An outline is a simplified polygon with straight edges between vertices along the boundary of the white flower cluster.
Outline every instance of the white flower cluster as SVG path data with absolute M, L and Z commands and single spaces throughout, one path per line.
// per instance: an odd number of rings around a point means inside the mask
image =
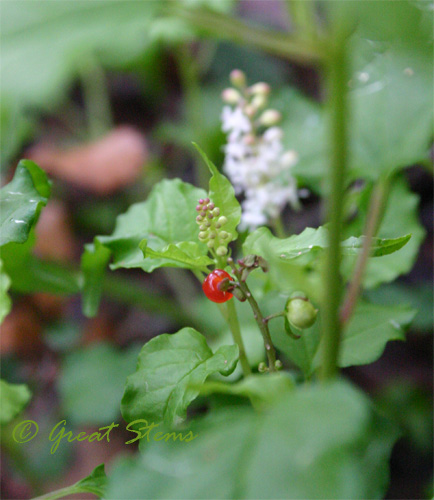
M 238 69 L 231 72 L 231 83 L 237 88 L 228 88 L 222 93 L 222 98 L 228 105 L 224 106 L 222 114 L 222 129 L 227 135 L 227 143 L 224 148 L 225 155 L 224 170 L 233 184 L 237 194 L 244 193 L 245 198 L 242 204 L 241 228 L 253 229 L 277 218 L 287 203 L 297 209 L 299 203 L 296 182 L 290 171 L 291 167 L 298 162 L 296 151 L 284 151 L 282 143 L 283 131 L 277 125 L 281 117 L 277 110 L 265 109 L 270 88 L 266 83 L 259 83 L 247 88 L 245 74 Z

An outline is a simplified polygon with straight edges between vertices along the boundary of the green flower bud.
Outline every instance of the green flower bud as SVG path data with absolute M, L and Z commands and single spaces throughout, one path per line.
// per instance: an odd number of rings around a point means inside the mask
M 227 248 L 223 246 L 217 247 L 216 254 L 221 257 L 227 254 L 228 252 Z
M 215 231 L 211 231 L 209 234 L 209 238 L 211 239 L 215 239 L 217 235 Z
M 219 237 L 222 239 L 227 239 L 229 237 L 229 233 L 225 231 L 221 231 L 219 234 Z
M 207 232 L 203 231 L 202 231 L 200 232 L 199 233 L 199 239 L 206 239 L 207 237 Z
M 207 243 L 207 247 L 209 248 L 213 248 L 215 245 L 215 241 L 213 238 L 211 241 L 210 239 Z
M 315 323 L 318 311 L 314 307 L 307 299 L 299 298 L 293 298 L 288 300 L 285 308 L 286 316 L 290 324 L 299 329 L 306 329 L 310 327 Z
M 214 216 L 218 217 L 220 214 L 220 209 L 217 207 L 213 209 L 212 212 Z
M 275 362 L 275 366 L 276 370 L 281 370 L 283 366 L 282 362 L 280 360 L 276 360 Z
M 261 362 L 258 366 L 258 372 L 263 373 L 267 371 L 268 371 L 268 369 L 265 363 L 263 362 Z
M 207 227 L 205 224 L 202 224 L 199 229 L 201 230 L 199 231 L 206 231 Z
M 226 217 L 225 216 L 221 216 L 221 218 L 220 216 L 217 222 L 221 226 L 225 225 L 228 221 Z

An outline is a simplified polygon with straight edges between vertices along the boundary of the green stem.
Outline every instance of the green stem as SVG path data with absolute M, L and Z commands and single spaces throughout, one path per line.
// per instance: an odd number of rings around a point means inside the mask
M 198 9 L 190 9 L 181 7 L 172 2 L 170 10 L 177 16 L 187 21 L 194 26 L 206 31 L 211 34 L 217 36 L 221 39 L 227 39 L 244 44 L 249 45 L 272 54 L 303 64 L 310 64 L 319 62 L 322 58 L 322 51 L 318 44 L 314 44 L 306 40 L 301 40 L 282 32 L 277 32 L 255 26 L 251 26 L 243 22 L 224 14 Z
M 354 311 L 361 288 L 364 274 L 371 252 L 372 239 L 376 236 L 385 208 L 390 186 L 390 175 L 379 180 L 375 187 L 371 196 L 370 204 L 364 232 L 365 238 L 363 242 L 362 250 L 358 258 L 354 272 L 345 298 L 340 317 L 342 325 L 348 323 Z
M 317 38 L 317 34 L 316 30 L 317 26 L 315 12 L 315 3 L 311 0 L 287 0 L 287 9 L 298 36 L 304 39 L 314 40 Z
M 336 375 L 341 335 L 341 325 L 339 315 L 339 310 L 343 288 L 342 278 L 340 273 L 341 251 L 340 246 L 341 240 L 345 175 L 347 163 L 347 99 L 346 95 L 347 85 L 347 59 L 345 41 L 339 38 L 334 40 L 330 47 L 330 57 L 328 61 L 328 71 L 327 75 L 329 96 L 329 107 L 331 118 L 331 153 L 329 175 L 329 191 L 327 210 L 329 233 L 329 246 L 326 256 L 323 277 L 323 357 L 320 375 L 323 380 L 330 379 Z
M 103 68 L 100 65 L 96 58 L 89 56 L 81 63 L 80 71 L 83 94 L 88 123 L 89 135 L 92 139 L 96 139 L 104 134 L 113 127 L 113 122 L 109 93 L 107 87 L 107 83 Z
M 228 262 L 237 278 L 239 287 L 243 293 L 252 309 L 254 316 L 263 338 L 268 361 L 268 368 L 270 372 L 275 372 L 276 352 L 271 337 L 268 326 L 268 321 L 263 317 L 258 304 L 251 292 L 246 282 L 241 280 L 241 273 L 234 264 L 232 259 L 228 259 Z
M 223 304 L 219 304 L 219 308 L 231 331 L 234 341 L 237 345 L 239 350 L 239 357 L 240 361 L 243 371 L 244 376 L 250 375 L 251 373 L 250 365 L 247 358 L 245 348 L 240 329 L 237 313 L 234 302 L 234 299 L 232 299 L 227 302 Z
M 179 46 L 178 59 L 179 71 L 182 85 L 185 96 L 186 114 L 186 118 L 191 127 L 196 139 L 204 147 L 203 143 L 205 138 L 204 134 L 203 111 L 201 103 L 201 91 L 200 86 L 199 71 L 197 63 L 191 53 L 191 48 L 186 44 Z M 195 161 L 195 170 L 196 184 L 204 189 L 208 187 L 209 173 L 204 162 L 197 159 Z
M 279 216 L 272 220 L 271 224 L 277 237 L 283 239 L 287 237 L 285 229 L 283 223 L 282 218 L 279 214 Z

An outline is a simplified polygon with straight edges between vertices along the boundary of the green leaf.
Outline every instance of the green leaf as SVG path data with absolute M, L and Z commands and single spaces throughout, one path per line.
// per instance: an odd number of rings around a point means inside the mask
M 215 381 L 209 381 L 204 383 L 200 389 L 200 394 L 205 396 L 214 393 L 220 393 L 246 397 L 250 399 L 253 405 L 258 408 L 267 407 L 270 403 L 274 403 L 282 397 L 287 392 L 295 389 L 295 383 L 291 377 L 285 373 L 270 373 L 266 375 L 254 374 L 242 379 L 239 383 L 232 384 Z
M 34 163 L 28 160 L 21 160 L 18 165 L 12 181 L 0 189 L 0 246 L 4 245 L 11 242 L 22 243 L 26 241 L 33 226 L 37 221 L 41 208 L 46 205 L 50 192 L 51 187 L 45 172 Z
M 416 259 L 420 245 L 424 238 L 425 232 L 419 221 L 418 210 L 419 196 L 411 192 L 404 178 L 398 177 L 393 183 L 388 198 L 386 210 L 378 232 L 378 236 L 387 240 L 394 239 L 405 233 L 411 233 L 411 239 L 400 251 L 392 255 L 386 255 L 379 260 L 371 259 L 368 263 L 364 278 L 364 288 L 372 288 L 386 282 L 391 282 L 399 276 L 410 271 Z M 352 234 L 359 235 L 363 231 L 368 210 L 371 186 L 368 186 L 363 193 L 362 200 L 359 204 L 359 214 L 345 229 L 346 235 Z M 344 259 L 343 266 L 343 274 L 349 278 L 352 272 L 354 261 Z
M 2 91 L 7 98 L 26 105 L 51 107 L 63 97 L 74 79 L 88 61 L 97 58 L 97 63 L 110 67 L 124 66 L 138 59 L 149 46 L 151 23 L 160 7 L 158 2 L 94 1 L 58 2 L 54 4 L 46 0 L 40 2 L 27 5 L 12 2 L 3 5 L 1 27 L 2 61 Z
M 231 183 L 224 175 L 220 173 L 216 167 L 197 144 L 193 143 L 196 148 L 211 172 L 212 176 L 209 182 L 209 197 L 216 207 L 220 208 L 221 215 L 223 215 L 229 220 L 225 226 L 225 231 L 231 233 L 232 237 L 231 241 L 236 239 L 238 237 L 236 230 L 241 218 L 241 207 L 235 196 L 235 193 Z
M 59 390 L 61 398 L 63 411 L 69 421 L 77 425 L 88 425 L 109 424 L 117 420 L 120 412 L 119 404 L 127 376 L 134 368 L 138 352 L 138 347 L 134 346 L 125 351 L 121 351 L 109 344 L 100 343 L 93 346 L 79 349 L 67 355 L 63 363 L 61 376 L 59 382 Z
M 351 320 L 344 332 L 339 361 L 339 366 L 344 367 L 371 363 L 379 359 L 383 352 L 387 342 L 393 340 L 405 340 L 405 330 L 408 326 L 416 314 L 416 310 L 406 306 L 385 306 L 361 302 L 357 307 Z
M 139 244 L 145 239 L 153 242 L 152 250 L 159 251 L 171 244 L 175 245 L 184 242 L 194 242 L 198 244 L 195 250 L 197 257 L 206 256 L 208 248 L 198 240 L 199 228 L 195 219 L 197 213 L 195 209 L 198 199 L 206 197 L 206 192 L 178 179 L 169 180 L 165 179 L 154 186 L 146 201 L 132 205 L 125 214 L 118 216 L 113 234 L 109 236 L 96 236 L 94 244 L 86 247 L 82 259 L 83 283 L 83 305 L 85 314 L 92 316 L 96 313 L 100 297 L 105 265 L 112 255 L 111 269 L 128 268 L 140 268 L 147 272 L 151 272 L 158 267 L 165 266 L 180 267 L 179 262 L 165 258 L 144 257 Z M 180 249 L 185 250 L 188 246 L 182 245 Z
M 155 268 L 160 267 L 176 267 L 190 269 L 203 269 L 215 262 L 207 256 L 203 254 L 203 247 L 198 243 L 191 241 L 186 241 L 174 244 L 165 245 L 161 250 L 156 250 L 148 246 L 148 240 L 144 238 L 139 245 L 145 258 L 159 259 L 155 264 Z M 151 239 L 153 245 L 158 242 L 161 246 L 161 240 L 155 237 Z M 163 240 L 163 245 L 166 243 Z
M 182 498 L 257 499 L 284 498 L 382 498 L 387 488 L 389 455 L 397 434 L 396 429 L 372 410 L 372 406 L 363 393 L 343 381 L 320 386 L 300 387 L 293 391 L 285 393 L 277 404 L 266 412 L 255 412 L 248 408 L 238 406 L 214 412 L 191 428 L 198 437 L 189 443 L 163 443 L 153 442 L 152 436 L 141 457 L 122 461 L 113 470 L 109 480 L 107 499 L 129 498 L 176 499 Z
M 256 230 L 248 236 L 243 245 L 244 254 L 257 254 L 265 258 L 270 264 L 270 275 L 277 286 L 284 291 L 293 291 L 300 288 L 311 298 L 318 300 L 320 296 L 320 288 L 319 273 L 314 271 L 318 271 L 319 265 L 319 257 L 328 245 L 328 230 L 322 226 L 316 229 L 307 228 L 300 234 L 281 239 L 274 236 L 268 228 L 262 227 Z M 372 256 L 377 257 L 387 255 L 400 249 L 410 240 L 410 234 L 402 237 L 390 239 L 384 239 L 374 238 L 372 242 Z M 342 253 L 351 257 L 347 262 L 354 263 L 354 256 L 358 255 L 363 245 L 364 237 L 362 236 L 357 238 L 351 237 L 341 243 Z
M 3 262 L 0 258 L 0 325 L 4 319 L 11 309 L 11 300 L 7 292 L 8 292 L 11 282 L 10 278 L 6 273 L 3 268 Z
M 27 405 L 31 397 L 31 393 L 26 384 L 11 384 L 1 379 L 0 382 L 0 425 L 5 425 L 15 418 Z
M 104 470 L 104 463 L 95 468 L 89 476 L 68 487 L 57 490 L 36 498 L 33 500 L 55 500 L 72 495 L 82 493 L 91 493 L 100 497 L 105 497 L 107 482 L 107 477 Z
M 191 385 L 197 386 L 203 383 L 208 376 L 217 372 L 228 375 L 234 370 L 238 359 L 238 348 L 234 345 L 221 347 L 214 353 L 209 348 L 204 337 L 198 332 L 191 328 L 184 328 L 174 335 L 164 334 L 153 339 L 144 345 L 140 353 L 136 372 L 128 377 L 121 406 L 122 414 L 125 420 L 129 422 L 142 418 L 155 423 L 163 421 L 170 427 L 184 419 L 188 405 L 197 397 L 199 390 L 190 388 Z

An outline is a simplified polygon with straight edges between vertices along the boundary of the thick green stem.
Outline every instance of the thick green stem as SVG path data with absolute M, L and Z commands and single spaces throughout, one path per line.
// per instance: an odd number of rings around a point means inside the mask
M 227 302 L 223 304 L 219 304 L 219 308 L 229 327 L 231 331 L 234 341 L 237 345 L 239 349 L 239 358 L 243 371 L 245 377 L 251 374 L 250 365 L 247 358 L 245 349 L 244 344 L 241 333 L 237 313 L 233 298 Z
M 331 43 L 327 72 L 329 99 L 329 108 L 331 120 L 331 153 L 329 175 L 329 192 L 327 208 L 327 213 L 329 232 L 329 247 L 327 252 L 323 277 L 323 356 L 320 375 L 323 380 L 330 379 L 336 375 L 341 335 L 341 325 L 339 315 L 339 311 L 343 289 L 343 281 L 340 273 L 341 253 L 340 245 L 341 241 L 345 174 L 347 163 L 347 60 L 345 40 L 337 39 Z
M 361 289 L 364 274 L 371 252 L 372 239 L 376 236 L 385 207 L 390 185 L 390 177 L 381 178 L 374 188 L 371 198 L 370 205 L 364 231 L 365 238 L 363 242 L 362 250 L 358 258 L 355 268 L 340 315 L 342 326 L 349 322 L 354 310 Z

